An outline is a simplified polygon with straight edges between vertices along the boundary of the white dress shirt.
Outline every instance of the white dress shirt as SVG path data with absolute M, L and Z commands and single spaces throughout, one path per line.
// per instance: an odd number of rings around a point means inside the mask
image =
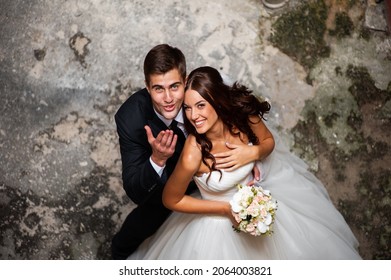
M 184 127 L 184 121 L 183 117 L 182 108 L 181 108 L 176 117 L 175 116 L 175 120 L 178 122 L 177 126 L 181 129 L 185 136 L 186 138 L 187 136 L 187 134 Z M 152 166 L 159 176 L 161 177 L 163 173 L 165 166 L 160 166 L 153 162 L 150 156 L 150 159 L 149 159 Z M 154 109 L 155 112 L 159 118 L 160 119 L 165 123 L 167 127 L 169 127 L 172 121 L 165 118 Z

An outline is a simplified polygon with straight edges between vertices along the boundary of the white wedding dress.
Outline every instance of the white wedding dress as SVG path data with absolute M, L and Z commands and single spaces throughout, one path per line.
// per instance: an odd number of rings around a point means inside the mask
M 330 200 L 327 191 L 319 180 L 307 170 L 307 165 L 300 159 L 292 154 L 275 138 L 276 144 L 275 149 L 267 159 L 257 164 L 261 171 L 262 177 L 260 184 L 264 189 L 270 190 L 271 194 L 277 201 L 278 206 L 271 236 L 254 236 L 241 232 L 235 232 L 229 219 L 221 216 L 190 214 L 174 212 L 153 236 L 146 240 L 140 246 L 128 259 L 172 259 L 183 260 L 198 259 L 202 260 L 213 259 L 243 259 L 277 259 L 281 260 L 298 259 L 361 259 L 357 250 L 358 242 L 343 217 L 334 206 Z M 254 163 L 250 163 L 232 172 L 224 172 L 220 181 L 220 173 L 213 171 L 207 185 L 206 181 L 208 174 L 194 178 L 203 199 L 229 201 L 237 190 L 235 184 L 240 183 L 245 184 L 251 180 L 251 173 Z

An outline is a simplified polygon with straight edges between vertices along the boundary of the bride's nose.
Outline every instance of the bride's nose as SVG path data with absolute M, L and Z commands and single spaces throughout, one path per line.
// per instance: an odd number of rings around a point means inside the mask
M 192 110 L 192 112 L 191 116 L 192 120 L 194 120 L 195 121 L 199 116 L 199 112 L 198 114 L 197 110 Z

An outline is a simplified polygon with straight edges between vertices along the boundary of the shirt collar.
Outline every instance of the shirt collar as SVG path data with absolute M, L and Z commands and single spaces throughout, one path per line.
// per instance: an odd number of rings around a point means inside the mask
M 172 120 L 168 119 L 167 119 L 156 111 L 154 107 L 154 111 L 160 120 L 162 120 L 164 124 L 168 127 L 171 124 Z M 175 118 L 175 119 L 178 123 L 183 124 L 184 122 L 183 115 L 182 111 L 184 110 L 181 108 L 176 117 Z

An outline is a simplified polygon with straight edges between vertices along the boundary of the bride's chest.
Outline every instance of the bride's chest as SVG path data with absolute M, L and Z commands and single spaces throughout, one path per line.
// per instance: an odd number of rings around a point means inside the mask
M 237 184 L 246 184 L 248 181 L 252 171 L 254 164 L 253 162 L 245 165 L 234 170 L 229 172 L 221 169 L 221 173 L 217 171 L 203 173 L 201 176 L 196 176 L 195 179 L 203 189 L 214 192 L 222 192 L 233 188 Z

